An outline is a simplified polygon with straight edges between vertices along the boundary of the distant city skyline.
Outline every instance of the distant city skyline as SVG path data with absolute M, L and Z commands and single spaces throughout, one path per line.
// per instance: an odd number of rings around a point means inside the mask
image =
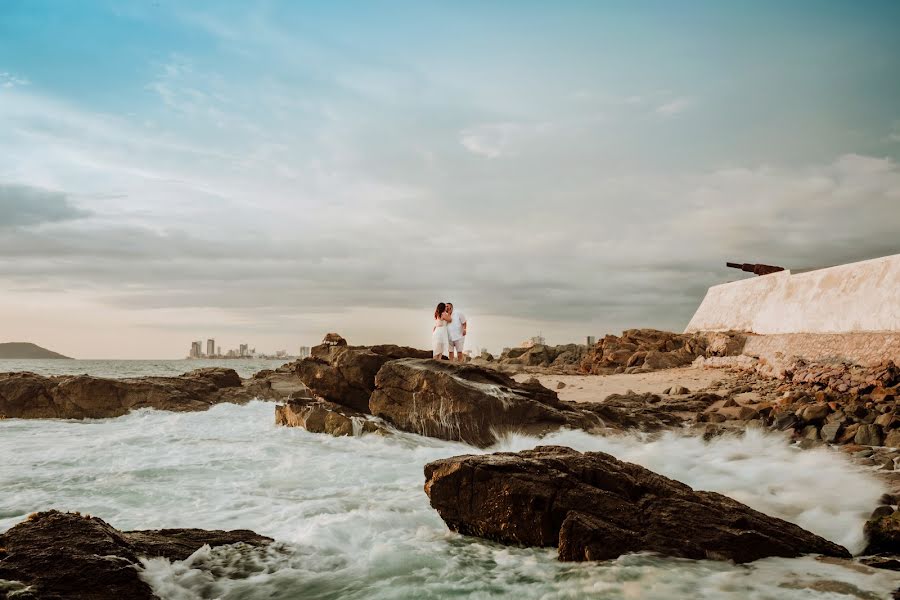
M 725 268 L 725 261 L 764 263 L 793 269 L 822 267 L 900 252 L 900 1 L 598 2 L 448 2 L 299 3 L 282 0 L 236 2 L 5 0 L 0 9 L 0 341 L 28 341 L 77 358 L 182 358 L 192 341 L 214 338 L 225 349 L 250 341 L 258 348 L 289 350 L 316 343 L 330 330 L 356 344 L 394 343 L 428 348 L 436 302 L 450 301 L 469 318 L 469 348 L 513 346 L 541 332 L 552 345 L 637 327 L 683 330 L 709 285 L 752 275 Z

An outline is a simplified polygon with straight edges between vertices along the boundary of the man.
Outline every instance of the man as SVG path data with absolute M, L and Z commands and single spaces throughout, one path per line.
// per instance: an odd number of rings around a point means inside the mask
M 451 321 L 448 325 L 448 330 L 450 341 L 450 347 L 449 354 L 450 360 L 454 360 L 454 350 L 456 353 L 455 361 L 464 362 L 465 356 L 463 353 L 466 333 L 467 335 L 467 323 L 465 315 L 461 313 L 456 313 L 453 307 L 453 303 L 445 303 L 451 316 Z

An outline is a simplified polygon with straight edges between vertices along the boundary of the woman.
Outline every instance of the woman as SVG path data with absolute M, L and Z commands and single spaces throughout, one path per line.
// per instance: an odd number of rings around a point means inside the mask
M 449 356 L 449 350 L 450 344 L 447 324 L 453 319 L 447 309 L 447 305 L 441 301 L 437 306 L 434 315 L 435 323 L 433 329 L 432 339 L 433 359 L 440 360 L 445 355 Z

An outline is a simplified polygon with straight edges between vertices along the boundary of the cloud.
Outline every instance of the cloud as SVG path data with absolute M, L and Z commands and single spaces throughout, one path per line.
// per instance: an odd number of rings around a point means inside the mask
M 0 73 L 0 88 L 10 89 L 16 87 L 25 86 L 30 85 L 30 81 L 26 79 L 5 71 Z
M 655 113 L 664 117 L 671 117 L 682 113 L 689 109 L 694 105 L 694 101 L 692 99 L 685 97 L 677 97 L 657 106 L 654 110 Z
M 467 128 L 461 131 L 459 135 L 460 144 L 470 152 L 479 155 L 492 159 L 507 156 L 515 156 L 522 148 L 536 137 L 553 129 L 553 125 L 549 122 L 533 123 L 527 123 L 505 122 L 506 123 L 491 123 Z
M 0 229 L 54 223 L 79 219 L 89 216 L 90 212 L 79 208 L 73 205 L 65 193 L 16 184 L 0 183 Z
M 900 143 L 900 121 L 896 121 L 893 125 L 892 129 L 886 138 L 886 141 L 893 143 Z

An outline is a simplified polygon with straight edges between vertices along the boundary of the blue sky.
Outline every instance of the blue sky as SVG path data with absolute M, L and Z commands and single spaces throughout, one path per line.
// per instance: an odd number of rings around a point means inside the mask
M 296 348 L 335 328 L 359 343 L 391 340 L 427 346 L 428 311 L 439 299 L 453 299 L 474 317 L 472 343 L 496 349 L 539 331 L 559 343 L 634 326 L 683 327 L 707 286 L 736 276 L 722 267 L 725 260 L 758 261 L 805 269 L 897 252 L 900 215 L 900 4 L 894 2 L 166 2 L 84 2 L 5 0 L 0 3 L 0 211 L 0 281 L 3 285 L 0 337 L 35 341 L 76 356 L 181 356 L 191 340 L 214 335 L 227 347 L 246 340 L 263 349 Z

